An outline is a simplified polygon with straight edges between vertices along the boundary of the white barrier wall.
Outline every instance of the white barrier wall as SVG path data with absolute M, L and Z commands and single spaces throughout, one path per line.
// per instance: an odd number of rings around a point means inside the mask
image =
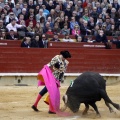
M 37 86 L 37 73 L 28 73 L 30 74 L 26 73 L 21 73 L 17 74 L 19 73 L 13 74 L 14 73 L 10 74 L 4 74 L 0 73 L 0 86 L 12 86 L 10 85 L 14 86 L 12 85 L 27 86 Z M 101 74 L 106 80 L 107 85 L 113 84 L 117 84 L 116 83 L 120 82 L 120 75 L 118 74 Z M 60 85 L 69 85 L 72 79 L 73 81 L 79 74 L 80 73 L 75 74 L 77 73 L 74 74 L 74 73 L 69 74 L 71 73 L 66 73 L 65 76 L 65 80 L 63 84 Z

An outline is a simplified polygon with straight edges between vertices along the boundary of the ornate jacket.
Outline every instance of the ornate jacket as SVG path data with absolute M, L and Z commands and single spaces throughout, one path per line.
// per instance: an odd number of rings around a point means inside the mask
M 56 79 L 60 81 L 64 81 L 64 74 L 66 71 L 67 67 L 69 63 L 69 61 L 65 59 L 64 62 L 61 58 L 60 55 L 56 55 L 56 56 L 51 59 L 51 61 L 47 64 L 51 67 L 53 67 L 53 73 Z M 56 69 L 54 65 L 58 62 L 59 62 L 60 68 L 58 69 L 57 67 Z

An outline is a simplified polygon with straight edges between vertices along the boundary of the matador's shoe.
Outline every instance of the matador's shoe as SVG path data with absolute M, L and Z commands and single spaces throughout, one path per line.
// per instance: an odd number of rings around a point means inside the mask
M 33 105 L 31 108 L 35 111 L 38 112 L 39 111 L 36 107 L 36 106 Z

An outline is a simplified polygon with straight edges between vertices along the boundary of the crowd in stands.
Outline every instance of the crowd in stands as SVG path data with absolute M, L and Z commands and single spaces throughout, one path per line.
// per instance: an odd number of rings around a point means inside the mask
M 55 36 L 49 41 L 61 41 L 58 36 L 59 35 L 64 35 L 63 41 L 66 42 L 75 42 L 68 36 L 71 35 L 76 36 L 77 43 L 78 42 L 98 42 L 107 43 L 108 41 L 107 36 L 114 36 L 118 38 L 118 36 L 120 36 L 120 0 L 0 0 L 0 39 L 2 40 L 6 39 L 11 40 L 16 40 L 23 39 L 23 41 L 21 45 L 23 47 L 47 47 L 48 37 L 46 36 L 51 35 Z M 120 40 L 118 39 L 115 42 L 114 38 L 111 42 L 112 42 L 116 44 L 120 44 Z M 89 37 L 86 38 L 85 36 L 95 36 L 94 40 Z

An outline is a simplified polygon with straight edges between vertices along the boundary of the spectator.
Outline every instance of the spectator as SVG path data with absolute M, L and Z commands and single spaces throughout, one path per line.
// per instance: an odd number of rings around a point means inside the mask
M 92 32 L 93 32 L 92 35 L 97 36 L 100 29 L 99 25 L 96 25 Z
M 61 20 L 60 17 L 56 17 L 55 22 L 54 20 L 54 25 L 57 24 L 60 29 L 60 24 Z
M 19 6 L 20 4 L 20 9 L 23 9 L 24 3 L 23 1 L 25 0 L 18 0 Z
M 76 38 L 76 42 L 83 42 L 83 40 L 82 36 L 77 36 Z
M 19 17 L 17 23 L 20 24 L 20 22 L 24 20 L 24 15 L 23 14 L 19 14 Z
M 11 40 L 18 40 L 18 36 L 17 33 L 13 32 L 15 31 L 11 29 L 6 37 L 6 39 Z
M 54 10 L 55 7 L 52 0 L 50 0 L 46 6 L 46 9 L 49 11 Z
M 58 5 L 60 6 L 60 10 L 63 11 L 65 10 L 64 3 L 63 5 L 63 0 L 58 0 Z
M 54 16 L 55 12 L 55 10 L 53 9 L 51 9 L 50 14 L 46 17 L 51 17 L 51 21 L 54 23 L 56 17 Z
M 40 37 L 37 33 L 34 38 L 31 42 L 31 46 L 29 47 L 34 48 L 40 48 L 41 47 L 41 43 L 43 48 L 43 45 L 41 41 L 40 42 Z
M 2 19 L 0 19 L 0 31 L 4 30 L 5 32 L 6 30 L 6 28 L 4 24 Z
M 6 21 L 5 23 L 6 20 L 6 17 L 4 13 L 2 13 L 0 19 L 3 20 L 3 25 L 6 25 Z
M 4 31 L 0 31 L 1 32 L 0 36 L 0 40 L 6 40 L 6 32 Z
M 70 25 L 70 29 L 73 30 L 75 25 L 79 24 L 78 23 L 75 19 L 75 17 L 71 17 Z
M 89 21 L 89 17 L 88 12 L 89 11 L 85 12 L 82 18 L 83 18 L 83 20 L 88 22 Z
M 46 9 L 46 5 L 44 4 L 42 4 L 43 12 L 43 14 L 45 15 L 45 19 L 47 15 L 48 16 L 50 12 Z
M 88 23 L 88 26 L 91 31 L 94 29 L 96 23 L 95 22 L 93 17 L 90 17 L 90 19 Z
M 114 44 L 115 44 L 117 49 L 120 49 L 120 38 L 119 40 L 118 36 L 113 36 L 113 39 L 110 41 Z
M 50 41 L 60 42 L 60 38 L 59 40 L 58 35 L 56 32 L 53 37 Z
M 90 15 L 94 20 L 94 23 L 98 22 L 97 21 L 98 15 L 99 15 L 97 11 L 97 7 L 95 7 L 94 6 L 93 11 Z
M 8 0 L 8 6 L 9 4 L 10 8 L 14 8 L 14 2 L 13 4 L 12 0 Z
M 118 5 L 118 0 L 114 0 L 112 4 L 112 7 L 116 9 L 116 11 L 118 11 L 120 7 L 119 3 Z
M 88 22 L 86 20 L 85 22 L 84 20 L 83 25 L 82 24 L 80 29 L 81 31 L 81 35 L 85 36 L 90 35 L 92 31 L 90 30 L 88 26 Z
M 78 21 L 79 20 L 79 16 L 78 16 L 76 11 L 74 10 L 72 13 L 72 17 L 75 17 L 75 20 Z
M 116 31 L 114 23 L 113 26 L 112 24 L 109 32 L 107 35 L 110 36 L 115 36 L 116 35 Z
M 23 39 L 26 35 L 27 31 L 28 32 L 26 27 L 24 27 L 16 29 L 19 30 L 17 32 L 19 36 L 19 39 Z M 22 20 L 20 21 L 20 25 L 21 25 L 25 26 L 25 22 L 26 21 Z
M 45 27 L 43 29 L 43 33 L 46 33 L 48 30 L 50 26 L 50 22 L 46 22 L 45 25 Z
M 42 48 L 47 48 L 48 46 L 48 40 L 46 36 L 46 34 L 42 34 L 42 37 L 40 43 L 41 43 L 40 46 Z
M 108 8 L 106 12 L 107 13 L 111 14 L 112 6 L 112 4 L 108 4 Z
M 50 16 L 48 17 L 46 22 L 49 22 L 50 24 L 50 26 L 53 30 L 54 23 L 53 25 L 52 18 Z
M 103 30 L 99 30 L 99 32 L 97 36 L 96 37 L 96 42 L 103 43 L 109 42 L 108 41 L 106 35 L 105 35 Z
M 46 34 L 51 35 L 53 35 L 53 32 L 51 27 L 49 27 L 47 32 L 46 33 Z
M 30 48 L 31 40 L 31 38 L 29 37 L 24 37 L 24 38 L 21 44 L 21 47 Z
M 110 31 L 111 25 L 110 21 L 110 17 L 108 17 L 110 16 L 106 17 L 105 22 L 104 21 L 103 26 L 105 24 L 106 25 L 106 29 L 105 29 L 108 33 Z
M 100 2 L 96 2 L 96 6 L 98 15 L 102 13 L 102 9 L 100 5 Z
M 116 22 L 118 18 L 118 16 L 115 8 L 112 8 L 111 10 L 110 17 L 114 19 Z
M 74 42 L 74 40 L 69 37 L 69 34 L 65 34 L 65 36 L 62 41 L 65 42 Z
M 20 14 L 18 15 L 22 14 L 24 16 L 24 20 L 27 20 L 28 18 L 28 14 L 26 8 L 23 8 Z
M 43 33 L 43 29 L 40 24 L 41 23 L 37 22 L 35 28 L 35 34 L 38 34 L 40 37 Z
M 69 30 L 70 28 L 70 23 L 68 17 L 69 16 L 64 16 L 64 21 L 61 21 L 60 25 L 62 29 L 63 27 L 64 29 L 64 24 L 67 24 Z
M 32 8 L 31 8 L 29 9 L 28 10 L 28 16 L 34 16 L 35 12 L 36 11 Z
M 3 10 L 6 15 L 10 13 L 11 11 L 12 13 L 12 8 L 9 8 L 11 7 L 7 4 L 6 6 L 6 3 Z
M 28 3 L 28 11 L 30 9 L 34 9 L 35 11 L 35 6 L 33 2 L 33 0 L 29 0 Z
M 102 0 L 104 1 L 100 4 L 104 5 L 101 7 L 108 9 L 108 6 L 109 4 L 107 0 Z
M 43 9 L 40 9 L 38 14 L 36 16 L 36 21 L 39 22 L 41 17 L 45 17 L 44 18 L 46 21 L 46 17 L 43 12 Z
M 5 5 L 3 1 L 0 1 L 0 5 L 3 9 Z
M 12 19 L 16 19 L 14 20 L 18 21 L 18 19 L 13 12 L 11 12 L 6 16 L 6 20 L 5 23 L 8 24 L 10 23 Z
M 42 7 L 43 3 L 46 7 L 47 3 L 45 0 L 37 0 L 38 2 L 37 3 L 40 7 L 41 9 Z
M 31 15 L 30 14 L 29 19 L 26 20 L 26 27 L 28 27 L 29 23 L 29 22 L 33 22 L 33 27 L 37 26 L 36 25 L 36 20 L 35 20 L 33 15 Z
M 96 41 L 94 40 L 93 39 L 91 35 L 88 35 L 90 36 L 86 36 L 84 39 L 84 42 L 93 43 Z
M 68 4 L 65 11 L 65 16 L 68 16 L 68 20 L 70 20 L 72 16 L 72 12 L 70 6 Z
M 80 18 L 82 16 L 83 12 L 82 2 L 83 1 L 79 0 L 76 2 L 76 4 L 78 7 Z
M 18 17 L 18 16 L 21 12 L 20 4 L 18 3 L 14 6 L 16 7 L 12 9 L 12 10 L 16 17 Z
M 58 25 L 57 22 L 55 25 L 54 23 L 53 33 L 59 34 L 60 35 L 61 34 L 61 30 Z
M 60 5 L 56 5 L 55 10 L 55 14 L 54 14 L 56 18 L 59 17 L 60 17 L 61 10 L 60 9 Z
M 74 27 L 74 29 L 72 29 L 72 35 L 79 36 L 80 34 L 80 28 L 78 24 L 77 23 Z
M 35 17 L 38 13 L 39 14 L 40 5 L 39 7 L 38 3 L 35 8 Z
M 17 29 L 20 28 L 25 27 L 25 25 L 20 25 L 16 23 L 16 19 L 12 19 L 11 22 L 12 23 L 10 23 L 5 27 L 9 30 L 7 31 L 14 30 L 16 33 L 17 31 Z
M 69 4 L 71 12 L 73 12 L 74 8 L 73 3 L 73 1 L 69 1 Z
M 43 28 L 44 30 L 45 24 L 45 18 L 43 17 L 41 17 L 39 22 L 42 29 Z
M 28 30 L 27 34 L 29 37 L 33 37 L 35 34 L 35 30 L 33 26 L 33 22 L 31 22 L 33 21 L 29 22 L 29 24 L 27 28 L 27 32 Z
M 68 34 L 70 34 L 70 29 L 68 29 L 68 26 L 65 22 L 64 27 L 61 31 L 62 36 L 63 35 Z

